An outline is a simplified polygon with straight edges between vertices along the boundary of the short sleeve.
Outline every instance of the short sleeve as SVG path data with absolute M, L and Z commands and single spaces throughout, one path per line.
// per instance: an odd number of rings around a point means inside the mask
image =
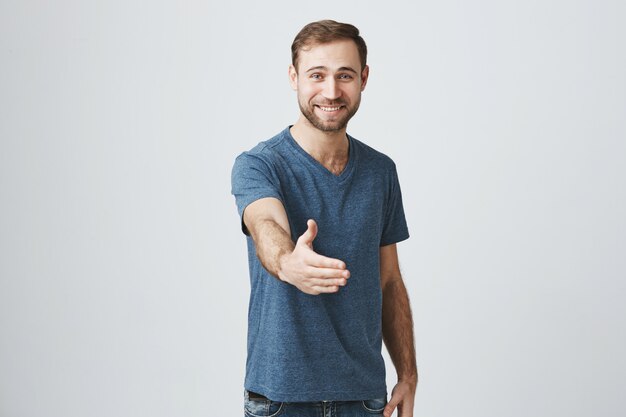
M 381 234 L 380 246 L 383 246 L 399 242 L 408 238 L 409 234 L 404 211 L 402 199 L 402 195 L 399 181 L 395 164 L 393 164 L 391 173 L 389 197 L 386 203 L 385 215 L 382 236 Z
M 234 196 L 241 221 L 242 232 L 248 236 L 250 235 L 248 230 L 243 221 L 243 216 L 245 208 L 251 203 L 259 199 L 267 197 L 274 197 L 283 201 L 277 176 L 270 164 L 258 156 L 245 152 L 235 159 L 231 174 L 231 192 Z

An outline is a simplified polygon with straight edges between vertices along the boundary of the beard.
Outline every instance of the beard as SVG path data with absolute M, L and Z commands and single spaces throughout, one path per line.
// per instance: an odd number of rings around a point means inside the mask
M 298 102 L 301 112 L 310 123 L 316 128 L 325 132 L 335 132 L 346 128 L 348 122 L 358 110 L 360 103 L 360 95 L 355 104 L 351 108 L 344 101 L 336 101 L 329 104 L 315 104 L 326 107 L 345 106 L 341 111 L 342 114 L 327 120 L 323 120 L 315 114 L 315 105 L 309 105 L 305 104 L 298 98 Z

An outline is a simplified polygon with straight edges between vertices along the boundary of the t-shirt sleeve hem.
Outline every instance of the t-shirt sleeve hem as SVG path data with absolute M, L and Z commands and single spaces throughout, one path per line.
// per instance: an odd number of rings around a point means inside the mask
M 251 236 L 249 231 L 244 222 L 244 213 L 246 208 L 252 203 L 260 199 L 265 198 L 276 198 L 284 204 L 282 197 L 277 193 L 263 193 L 252 196 L 248 198 L 240 204 L 240 215 L 241 229 L 245 236 Z
M 390 237 L 386 239 L 382 239 L 379 246 L 381 247 L 400 242 L 405 240 L 409 238 L 410 234 L 406 231 L 402 233 L 395 236 Z

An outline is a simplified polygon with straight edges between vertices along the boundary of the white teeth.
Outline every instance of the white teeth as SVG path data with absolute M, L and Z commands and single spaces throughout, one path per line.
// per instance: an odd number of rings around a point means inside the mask
M 342 106 L 334 107 L 324 107 L 320 106 L 320 107 L 323 111 L 330 112 L 339 110 L 341 107 Z

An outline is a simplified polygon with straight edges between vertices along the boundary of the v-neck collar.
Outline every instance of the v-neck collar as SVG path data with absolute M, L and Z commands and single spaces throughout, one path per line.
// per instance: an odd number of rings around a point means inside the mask
M 333 173 L 302 148 L 294 138 L 290 132 L 291 124 L 284 130 L 284 136 L 295 152 L 307 163 L 319 171 L 326 177 L 336 182 L 341 183 L 351 176 L 355 166 L 358 155 L 355 144 L 355 140 L 350 135 L 346 134 L 349 144 L 348 161 L 341 173 L 337 175 Z

